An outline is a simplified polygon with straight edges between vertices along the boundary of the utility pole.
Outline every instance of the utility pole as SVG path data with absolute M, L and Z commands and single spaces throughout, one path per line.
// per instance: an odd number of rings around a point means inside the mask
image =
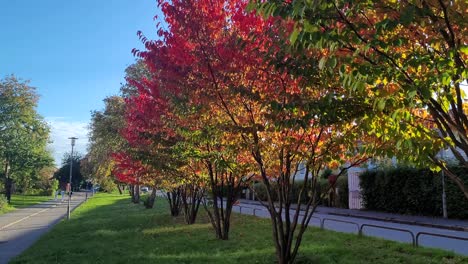
M 75 137 L 70 137 L 72 138 L 68 138 L 71 140 L 71 144 L 72 150 L 71 148 L 70 164 L 69 183 L 68 201 L 67 210 L 67 220 L 71 219 L 70 218 L 70 208 L 71 198 L 72 184 L 71 186 L 72 180 L 72 175 L 73 157 L 73 152 L 76 139 L 79 139 Z

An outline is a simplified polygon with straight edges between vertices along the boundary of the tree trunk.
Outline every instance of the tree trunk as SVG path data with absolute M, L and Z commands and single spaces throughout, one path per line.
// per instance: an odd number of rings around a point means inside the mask
M 178 187 L 169 192 L 166 193 L 166 197 L 168 201 L 170 207 L 171 215 L 174 216 L 174 217 L 179 215 L 180 214 L 181 206 L 181 194 L 180 187 Z
M 446 174 L 451 181 L 456 184 L 463 193 L 466 199 L 468 199 L 468 185 L 466 185 L 464 180 L 460 177 L 450 170 L 451 169 L 445 165 L 441 160 L 434 157 L 430 157 L 432 162 L 441 168 Z M 460 159 L 464 158 L 463 155 L 459 154 L 454 155 L 457 157 L 460 156 L 462 157 L 459 159 L 460 163 L 463 167 L 468 169 L 467 165 L 463 166 L 462 164 L 464 164 Z M 457 151 L 456 149 L 452 148 L 452 151 L 454 154 L 458 152 Z
M 129 185 L 129 194 L 131 197 L 132 203 L 134 200 L 134 185 Z
M 442 170 L 444 170 L 448 177 L 458 186 L 465 196 L 466 199 L 468 199 L 468 189 L 463 180 L 449 169 L 445 167 L 443 167 Z
M 9 162 L 8 159 L 5 163 L 4 173 L 5 179 L 4 178 L 5 195 L 8 202 L 9 204 L 11 201 L 12 185 L 12 181 L 9 176 Z
M 11 203 L 12 187 L 13 184 L 11 183 L 13 182 L 12 179 L 8 178 L 6 178 L 5 181 L 5 195 L 7 199 L 8 203 Z
M 204 196 L 204 191 L 201 187 L 194 184 L 187 184 L 183 186 L 181 194 L 181 198 L 183 206 L 185 222 L 190 225 L 195 223 L 200 204 Z
M 222 171 L 222 172 L 215 171 L 214 167 L 212 166 L 211 162 L 207 162 L 207 166 L 210 178 L 210 183 L 213 203 L 210 209 L 205 200 L 204 207 L 209 217 L 216 234 L 216 238 L 223 240 L 228 240 L 230 228 L 230 219 L 234 203 L 238 200 L 242 187 L 242 180 L 237 180 L 231 172 Z M 226 190 L 225 196 L 227 197 L 223 198 L 223 190 Z
M 137 184 L 135 186 L 134 184 L 133 195 L 133 203 L 137 203 L 136 204 L 140 203 L 140 186 L 141 185 Z
M 156 188 L 153 187 L 152 191 L 150 195 L 146 200 L 144 203 L 145 207 L 148 209 L 150 209 L 154 207 L 154 203 L 156 198 Z
M 120 195 L 124 194 L 123 193 L 122 186 L 119 184 L 117 184 L 117 187 Z

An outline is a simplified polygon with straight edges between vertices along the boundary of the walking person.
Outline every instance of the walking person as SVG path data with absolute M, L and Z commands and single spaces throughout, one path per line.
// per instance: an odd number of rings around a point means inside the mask
M 60 191 L 61 195 L 61 202 L 65 201 L 64 200 L 64 197 L 65 191 L 63 190 Z

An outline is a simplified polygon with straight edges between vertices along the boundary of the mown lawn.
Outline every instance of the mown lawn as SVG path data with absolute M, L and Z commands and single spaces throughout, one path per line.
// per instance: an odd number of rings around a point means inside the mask
M 201 213 L 198 223 L 190 226 L 184 224 L 182 217 L 174 218 L 169 215 L 166 202 L 160 198 L 154 209 L 149 210 L 140 205 L 131 204 L 127 196 L 98 194 L 73 212 L 72 218 L 69 222 L 63 221 L 20 256 L 14 259 L 11 263 L 224 263 L 275 263 L 275 258 L 271 236 L 269 220 L 235 214 L 232 225 L 232 230 L 229 241 L 220 241 L 215 238 L 204 212 Z M 307 232 L 302 245 L 298 263 L 422 263 L 468 263 L 468 258 L 457 256 L 451 253 L 434 249 L 414 248 L 409 245 L 377 239 L 311 228 Z
M 52 196 L 42 196 L 22 195 L 12 195 L 11 199 L 11 203 L 5 207 L 0 209 L 0 214 L 2 214 L 16 209 L 30 206 L 47 201 L 53 198 Z

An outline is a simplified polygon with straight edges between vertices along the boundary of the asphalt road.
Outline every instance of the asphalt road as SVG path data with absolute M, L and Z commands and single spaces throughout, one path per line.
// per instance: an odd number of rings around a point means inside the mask
M 20 254 L 38 240 L 40 236 L 47 232 L 57 223 L 66 216 L 67 208 L 67 201 L 62 202 L 52 200 L 27 208 L 19 209 L 9 213 L 0 216 L 0 264 L 6 264 L 11 259 Z M 73 193 L 71 204 L 72 210 L 79 206 L 85 199 L 85 193 Z
M 321 220 L 325 229 L 342 232 L 358 234 L 359 227 L 362 227 L 362 233 L 366 236 L 372 236 L 407 243 L 412 243 L 413 239 L 411 233 L 415 238 L 419 232 L 424 232 L 443 235 L 460 237 L 468 239 L 468 232 L 458 231 L 414 225 L 403 224 L 345 216 L 338 216 L 316 212 L 308 225 L 320 226 Z M 426 247 L 439 248 L 455 252 L 459 254 L 468 256 L 468 240 L 461 240 L 450 238 L 439 237 L 432 235 L 420 234 L 418 241 L 420 246 Z M 269 212 L 262 205 L 246 204 L 240 204 L 240 206 L 235 206 L 232 210 L 246 214 L 253 215 L 255 210 L 255 215 L 259 217 L 266 218 L 270 217 Z M 407 230 L 406 231 L 390 230 L 383 227 Z M 365 226 L 367 225 L 381 226 L 379 227 Z

